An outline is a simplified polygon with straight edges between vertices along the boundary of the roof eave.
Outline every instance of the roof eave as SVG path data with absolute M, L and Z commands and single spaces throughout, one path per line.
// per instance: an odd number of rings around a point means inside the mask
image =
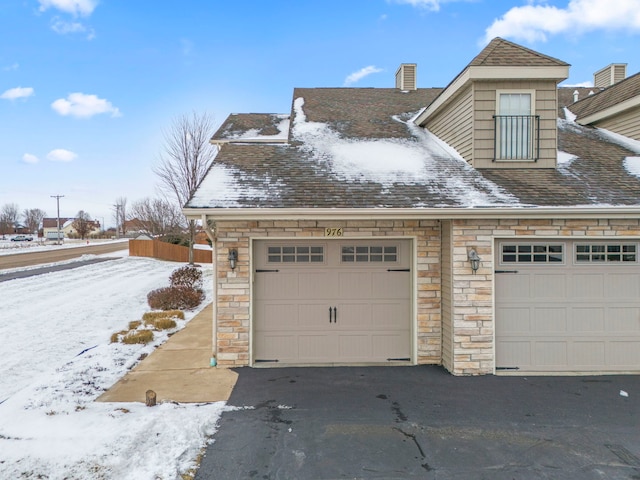
M 488 219 L 513 218 L 533 219 L 554 218 L 586 219 L 607 217 L 619 219 L 636 218 L 640 215 L 640 204 L 636 206 L 600 207 L 589 206 L 571 207 L 505 207 L 431 208 L 364 208 L 360 209 L 346 208 L 184 208 L 183 212 L 189 219 L 198 219 L 207 218 L 220 221 L 251 220 L 329 220 L 342 221 L 346 220 L 397 219 L 432 220 L 481 218 Z
M 589 125 L 619 114 L 627 110 L 640 106 L 640 95 L 637 96 L 625 101 L 604 109 L 583 117 L 578 117 L 576 122 L 582 125 Z
M 486 80 L 534 80 L 551 79 L 558 83 L 568 78 L 569 74 L 569 65 L 557 65 L 555 66 L 469 66 L 426 108 L 424 112 L 415 119 L 416 124 L 423 126 L 430 116 L 436 112 L 450 100 L 458 92 L 470 82 Z

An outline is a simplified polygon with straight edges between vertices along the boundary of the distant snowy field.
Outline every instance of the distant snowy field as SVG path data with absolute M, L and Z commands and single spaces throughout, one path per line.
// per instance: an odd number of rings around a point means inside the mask
M 149 353 L 167 339 L 167 333 L 158 335 L 152 346 L 131 346 L 109 343 L 111 333 L 126 328 L 129 321 L 139 319 L 148 309 L 145 296 L 150 290 L 168 285 L 168 276 L 182 264 L 128 256 L 127 250 L 106 255 L 124 257 L 117 260 L 0 283 L 0 296 L 5 314 L 0 329 L 2 366 L 0 370 L 0 478 L 5 479 L 174 479 L 194 465 L 196 456 L 214 431 L 225 402 L 204 405 L 182 404 L 164 404 L 150 409 L 141 403 L 95 403 L 95 399 L 128 371 L 143 353 Z M 212 300 L 212 272 L 210 264 L 202 267 L 207 298 L 202 307 Z M 197 312 L 187 312 L 187 319 L 178 326 L 183 327 Z

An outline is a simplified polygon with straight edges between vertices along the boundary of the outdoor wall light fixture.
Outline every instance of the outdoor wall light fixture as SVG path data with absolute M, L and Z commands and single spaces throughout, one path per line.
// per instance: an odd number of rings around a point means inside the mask
M 235 270 L 237 263 L 238 256 L 238 252 L 237 249 L 229 249 L 228 259 L 229 261 L 230 267 L 232 271 Z
M 474 274 L 476 273 L 480 265 L 481 258 L 480 258 L 475 250 L 476 249 L 470 249 L 468 252 L 468 260 L 470 261 L 471 267 L 472 270 Z

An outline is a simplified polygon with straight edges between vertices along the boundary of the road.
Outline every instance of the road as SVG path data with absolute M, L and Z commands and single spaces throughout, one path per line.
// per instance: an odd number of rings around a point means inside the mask
M 23 253 L 12 255 L 4 255 L 0 256 L 0 270 L 30 266 L 63 261 L 79 257 L 86 254 L 104 254 L 128 249 L 128 242 L 115 242 L 117 243 L 95 244 L 91 244 L 84 246 L 75 246 L 70 248 L 62 246 L 58 249 L 29 253 Z

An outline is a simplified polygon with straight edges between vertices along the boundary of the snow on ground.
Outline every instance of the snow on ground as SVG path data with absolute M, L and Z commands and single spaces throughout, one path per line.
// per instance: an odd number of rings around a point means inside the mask
M 95 403 L 95 399 L 128 371 L 144 353 L 149 353 L 168 338 L 166 333 L 158 334 L 152 346 L 109 344 L 111 333 L 126 328 L 129 321 L 139 319 L 148 309 L 145 296 L 150 290 L 168 285 L 168 277 L 180 264 L 139 257 L 125 257 L 118 260 L 0 283 L 0 292 L 5 312 L 10 312 L 0 324 L 3 363 L 0 373 L 0 478 L 90 479 L 174 479 L 194 465 L 197 454 L 215 431 L 217 421 L 224 407 L 224 402 L 204 405 L 164 404 L 151 409 L 140 403 Z M 202 306 L 211 301 L 212 272 L 210 266 L 202 266 L 207 299 Z M 197 312 L 186 312 L 186 318 L 177 328 L 182 328 Z

